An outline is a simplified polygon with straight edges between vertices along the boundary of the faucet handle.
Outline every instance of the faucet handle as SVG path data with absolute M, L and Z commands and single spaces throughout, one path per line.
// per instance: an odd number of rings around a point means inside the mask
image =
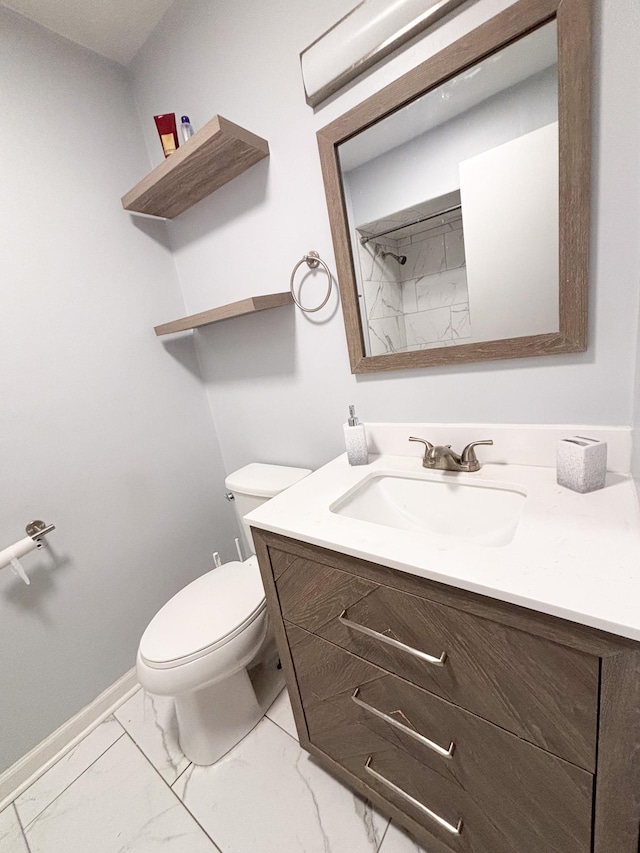
M 425 455 L 429 451 L 434 449 L 434 445 L 427 440 L 415 437 L 409 437 L 409 441 L 424 443 L 425 447 Z
M 477 458 L 474 448 L 479 445 L 493 445 L 493 440 L 481 440 L 469 443 L 463 450 L 461 454 L 461 463 L 465 466 L 465 470 L 470 471 L 476 471 L 480 469 L 480 464 Z
M 423 459 L 423 467 L 428 467 L 428 461 L 435 450 L 434 445 L 427 440 L 415 437 L 409 437 L 409 441 L 419 442 L 425 445 L 425 449 Z

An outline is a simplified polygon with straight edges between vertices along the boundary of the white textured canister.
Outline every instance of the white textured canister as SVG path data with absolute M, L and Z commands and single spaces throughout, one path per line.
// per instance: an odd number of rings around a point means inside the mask
M 606 442 L 581 436 L 570 437 L 558 441 L 557 454 L 557 480 L 558 484 L 575 491 L 582 493 L 590 492 L 604 487 L 605 483 L 607 456 L 607 447 Z

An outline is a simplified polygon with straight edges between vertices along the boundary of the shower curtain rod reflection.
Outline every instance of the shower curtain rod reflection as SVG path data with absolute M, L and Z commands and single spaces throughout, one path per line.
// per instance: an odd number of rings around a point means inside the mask
M 363 246 L 379 237 L 388 235 L 396 231 L 416 225 L 445 215 L 456 210 L 460 210 L 463 205 L 459 204 L 445 209 L 436 213 L 407 222 L 398 225 L 378 233 L 367 236 L 361 236 L 360 242 Z

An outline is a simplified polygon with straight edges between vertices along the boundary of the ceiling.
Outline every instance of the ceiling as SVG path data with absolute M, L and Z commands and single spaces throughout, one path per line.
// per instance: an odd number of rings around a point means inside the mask
M 0 0 L 0 5 L 11 9 L 48 29 L 125 66 L 129 63 L 175 0 L 102 0 Z

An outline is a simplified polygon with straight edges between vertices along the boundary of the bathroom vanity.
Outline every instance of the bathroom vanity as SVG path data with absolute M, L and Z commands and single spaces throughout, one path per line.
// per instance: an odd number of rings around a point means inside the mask
M 422 470 L 420 458 L 382 454 L 357 471 L 341 456 L 249 516 L 301 744 L 326 768 L 407 829 L 431 853 L 638 853 L 640 820 L 640 572 L 637 567 L 640 541 L 635 493 L 630 477 L 610 474 L 605 490 L 582 496 L 555 485 L 555 470 L 547 465 L 485 464 L 479 473 L 461 476 Z M 483 544 L 476 529 L 460 524 L 463 534 L 397 526 L 367 517 L 375 503 L 345 515 L 354 497 L 384 477 L 413 482 L 434 517 L 445 493 L 480 491 L 479 505 L 492 501 L 491 492 L 517 492 L 524 500 L 514 525 Z M 489 511 L 484 527 L 498 524 Z

